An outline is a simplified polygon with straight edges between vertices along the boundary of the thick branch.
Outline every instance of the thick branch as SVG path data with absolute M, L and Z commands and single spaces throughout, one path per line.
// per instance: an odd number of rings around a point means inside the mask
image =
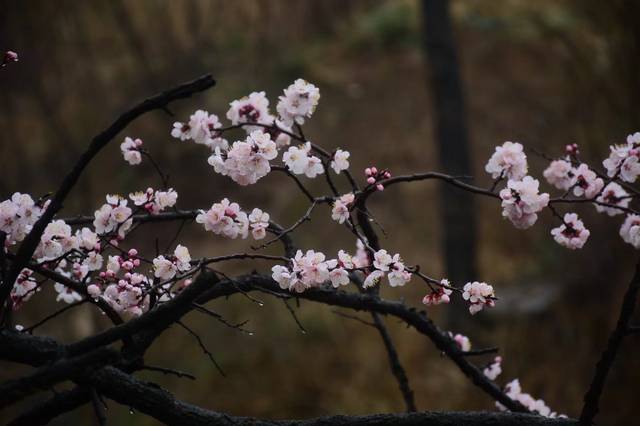
M 296 297 L 330 305 L 394 316 L 399 318 L 429 338 L 439 350 L 445 353 L 472 382 L 490 396 L 504 405 L 512 411 L 525 412 L 526 408 L 510 398 L 493 382 L 485 377 L 483 373 L 466 359 L 465 355 L 447 333 L 440 330 L 425 314 L 398 302 L 387 301 L 379 298 L 378 295 L 350 293 L 327 288 L 314 288 L 295 295 Z M 269 277 L 254 274 L 240 277 L 232 282 L 228 281 L 222 281 L 217 285 L 208 290 L 197 299 L 199 304 L 215 298 L 227 296 L 243 291 L 262 290 L 272 293 L 290 294 L 283 290 Z
M 78 357 L 70 358 L 64 358 L 50 365 L 41 368 L 30 375 L 17 379 L 8 381 L 0 385 L 0 409 L 18 401 L 36 392 L 48 389 L 57 383 L 67 380 L 79 377 L 91 371 L 97 367 L 101 367 L 107 363 L 115 361 L 118 353 L 105 347 L 100 349 Z
M 262 420 L 244 417 L 236 417 L 204 409 L 178 400 L 170 393 L 160 387 L 143 382 L 112 367 L 106 367 L 94 374 L 90 380 L 105 396 L 155 418 L 168 425 L 188 425 L 192 426 L 229 425 L 281 426 L 363 425 L 379 426 L 388 424 L 412 426 L 424 425 L 437 426 L 463 425 L 468 426 L 512 426 L 575 425 L 575 421 L 566 419 L 549 419 L 539 416 L 515 413 L 480 412 L 476 413 L 421 413 L 399 414 L 377 414 L 366 416 L 333 416 L 304 420 Z
M 9 423 L 8 426 L 35 426 L 46 425 L 56 417 L 65 413 L 73 410 L 87 403 L 91 400 L 91 395 L 89 390 L 83 387 L 76 387 L 71 390 L 58 393 L 53 397 L 41 403 L 36 404 L 32 406 Z
M 584 397 L 584 404 L 580 418 L 580 424 L 586 426 L 592 424 L 595 417 L 599 410 L 599 400 L 604 388 L 605 381 L 612 366 L 618 351 L 627 332 L 628 327 L 636 305 L 638 293 L 640 289 L 640 262 L 638 262 L 634 275 L 625 294 L 618 321 L 616 326 L 609 338 L 607 346 L 602 354 L 600 359 L 596 365 L 594 376 L 587 392 Z
M 378 330 L 382 338 L 385 348 L 387 352 L 391 370 L 397 381 L 405 402 L 407 412 L 413 412 L 417 411 L 413 392 L 409 384 L 409 381 L 405 371 L 399 359 L 398 353 L 385 325 L 379 314 L 375 313 L 372 313 L 373 323 Z

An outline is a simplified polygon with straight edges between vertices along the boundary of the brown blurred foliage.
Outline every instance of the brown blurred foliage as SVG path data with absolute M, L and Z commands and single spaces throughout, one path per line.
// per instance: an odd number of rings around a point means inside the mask
M 434 158 L 430 104 L 420 38 L 419 1 L 186 1 L 33 1 L 1 0 L 0 48 L 18 51 L 21 61 L 0 71 L 2 142 L 0 192 L 3 200 L 15 190 L 40 195 L 53 190 L 91 137 L 134 101 L 206 72 L 213 73 L 219 85 L 204 96 L 174 105 L 172 109 L 179 119 L 200 107 L 224 117 L 229 102 L 254 90 L 266 90 L 272 101 L 294 79 L 301 76 L 321 87 L 322 100 L 305 133 L 317 144 L 351 150 L 353 171 L 375 163 L 398 173 L 440 169 Z M 490 184 L 483 167 L 495 145 L 511 139 L 558 157 L 566 143 L 578 142 L 584 157 L 597 164 L 607 155 L 608 145 L 639 129 L 640 28 L 636 24 L 639 8 L 637 1 L 557 0 L 459 0 L 452 3 L 467 101 L 477 183 Z M 620 220 L 597 215 L 589 206 L 579 210 L 593 232 L 586 249 L 571 253 L 556 245 L 548 235 L 553 219 L 546 215 L 531 231 L 517 231 L 501 219 L 499 206 L 491 200 L 478 200 L 480 279 L 494 284 L 501 299 L 498 308 L 466 322 L 461 332 L 469 335 L 476 347 L 498 345 L 504 358 L 502 382 L 519 376 L 524 389 L 561 412 L 577 416 L 592 369 L 614 320 L 635 253 L 616 236 Z M 183 329 L 170 329 L 151 353 L 147 362 L 187 370 L 199 376 L 196 382 L 144 373 L 188 401 L 239 415 L 288 417 L 403 410 L 403 406 L 378 335 L 371 329 L 333 314 L 327 307 L 303 303 L 297 312 L 309 334 L 302 335 L 280 301 L 264 296 L 264 308 L 240 296 L 211 306 L 231 320 L 248 320 L 256 335 L 242 335 L 195 313 L 186 320 L 200 333 L 229 376 L 221 377 Z M 212 172 L 201 147 L 172 140 L 168 133 L 174 119 L 159 112 L 141 118 L 126 133 L 142 139 L 171 178 L 182 208 L 205 207 L 227 195 L 246 207 L 260 206 L 281 223 L 290 224 L 306 210 L 305 198 L 292 195 L 292 186 L 284 177 L 271 175 L 245 190 Z M 371 208 L 388 235 L 382 244 L 439 277 L 442 272 L 438 238 L 436 183 L 398 186 L 375 198 Z M 492 402 L 475 390 L 425 339 L 389 320 L 421 410 L 493 409 Z M 67 215 L 92 212 L 108 193 L 126 193 L 158 184 L 151 166 L 127 167 L 123 162 L 116 141 L 101 156 L 66 205 Z M 631 337 L 613 371 L 602 408 L 610 424 L 627 424 L 640 377 Z M 325 208 L 295 236 L 298 244 L 330 253 L 354 243 L 349 235 L 335 236 Z M 70 342 L 107 324 L 95 313 L 80 308 L 40 330 Z M 247 250 L 247 242 L 224 241 L 191 225 L 181 237 L 197 256 Z M 53 308 L 53 292 L 43 290 L 18 313 L 17 321 L 28 326 Z M 112 424 L 155 424 L 152 420 L 109 403 Z M 136 244 L 152 249 L 159 233 L 161 248 L 175 231 L 163 225 L 137 236 Z M 417 302 L 425 291 L 417 282 L 400 290 L 384 290 L 385 296 Z M 86 407 L 59 420 L 58 424 L 86 424 L 94 419 Z M 226 273 L 246 272 L 266 265 L 227 265 Z M 540 176 L 545 161 L 530 155 L 532 173 Z M 437 320 L 445 306 L 431 313 Z M 14 375 L 14 365 L 0 374 Z

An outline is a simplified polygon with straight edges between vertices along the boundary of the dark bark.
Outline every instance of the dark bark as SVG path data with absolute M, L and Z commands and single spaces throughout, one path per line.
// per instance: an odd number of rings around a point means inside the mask
M 330 425 L 422 425 L 445 426 L 464 425 L 469 426 L 482 425 L 507 426 L 525 425 L 529 426 L 544 425 L 575 425 L 576 421 L 564 419 L 547 419 L 543 417 L 525 414 L 485 412 L 473 413 L 429 413 L 379 414 L 364 416 L 331 416 L 305 420 L 266 420 L 244 417 L 236 417 L 203 409 L 176 399 L 172 394 L 154 385 L 150 385 L 111 367 L 106 367 L 92 376 L 91 380 L 105 396 L 151 416 L 168 425 L 208 426 L 213 425 L 253 425 L 257 426 L 278 425 L 286 426 L 299 425 L 309 426 Z
M 90 390 L 81 387 L 77 387 L 71 390 L 58 393 L 53 397 L 41 403 L 35 404 L 10 422 L 6 426 L 35 426 L 46 425 L 56 417 L 73 410 L 89 402 L 91 398 Z

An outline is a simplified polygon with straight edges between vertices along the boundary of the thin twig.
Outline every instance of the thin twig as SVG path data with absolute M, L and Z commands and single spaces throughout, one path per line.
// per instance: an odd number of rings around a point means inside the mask
M 141 370 L 145 370 L 158 372 L 162 373 L 166 375 L 174 375 L 180 378 L 187 378 L 192 380 L 196 380 L 195 376 L 189 373 L 178 370 L 168 368 L 146 365 L 146 364 L 139 369 Z
M 197 342 L 201 349 L 208 357 L 220 374 L 224 377 L 226 377 L 225 373 L 221 367 L 215 359 L 212 353 L 209 351 L 199 335 L 181 321 L 177 320 L 176 323 L 183 328 L 196 339 Z

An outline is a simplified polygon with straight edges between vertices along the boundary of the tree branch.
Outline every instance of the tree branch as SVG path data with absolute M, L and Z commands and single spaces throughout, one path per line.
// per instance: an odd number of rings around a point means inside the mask
M 425 314 L 398 302 L 387 301 L 380 298 L 376 295 L 351 293 L 328 288 L 314 288 L 295 295 L 296 297 L 330 305 L 394 316 L 402 320 L 430 339 L 439 350 L 445 353 L 472 382 L 495 400 L 501 403 L 511 411 L 526 412 L 526 408 L 510 398 L 492 381 L 485 377 L 483 373 L 466 359 L 464 354 L 450 336 L 438 328 Z M 221 282 L 205 291 L 198 299 L 198 303 L 204 303 L 215 298 L 229 296 L 236 293 L 256 290 L 287 295 L 291 294 L 279 288 L 278 284 L 269 277 L 257 274 L 241 276 L 232 281 L 226 280 Z
M 396 348 L 390 335 L 379 314 L 375 313 L 372 313 L 373 323 L 375 327 L 379 332 L 381 336 L 388 355 L 391 370 L 397 381 L 405 402 L 407 412 L 413 412 L 417 411 L 413 392 L 411 388 L 405 371 L 400 361 Z
M 580 417 L 580 424 L 584 426 L 591 425 L 599 410 L 599 400 L 604 388 L 605 381 L 612 366 L 618 351 L 627 332 L 628 326 L 634 311 L 640 286 L 640 260 L 636 266 L 635 272 L 623 300 L 617 325 L 610 335 L 607 345 L 600 359 L 596 365 L 594 375 L 590 386 L 584 397 L 584 405 Z
M 528 414 L 489 412 L 466 413 L 462 412 L 439 413 L 377 414 L 366 416 L 331 416 L 305 420 L 262 420 L 245 417 L 236 417 L 208 410 L 180 401 L 167 391 L 155 385 L 141 381 L 113 367 L 105 367 L 94 374 L 89 380 L 106 396 L 124 405 L 129 406 L 168 425 L 208 426 L 212 425 L 299 426 L 343 425 L 378 426 L 388 424 L 404 426 L 417 426 L 421 425 L 440 426 L 460 425 L 471 426 L 561 426 L 576 425 L 575 420 L 563 419 L 552 419 Z
M 92 142 L 63 181 L 51 200 L 48 207 L 23 241 L 3 283 L 0 287 L 0 303 L 4 304 L 18 275 L 24 266 L 28 263 L 37 247 L 45 228 L 55 215 L 63 206 L 64 201 L 75 185 L 85 169 L 96 155 L 119 133 L 130 123 L 140 116 L 150 111 L 164 108 L 171 102 L 178 99 L 188 98 L 194 94 L 208 89 L 215 85 L 215 81 L 211 75 L 206 75 L 195 80 L 181 85 L 145 100 L 123 114 L 109 127 L 93 138 Z

